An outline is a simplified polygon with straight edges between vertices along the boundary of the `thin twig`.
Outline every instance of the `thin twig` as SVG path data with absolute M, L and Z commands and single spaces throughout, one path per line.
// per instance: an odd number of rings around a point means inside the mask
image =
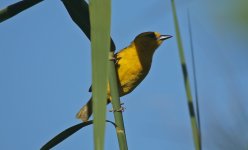
M 198 127 L 201 132 L 200 116 L 199 105 L 198 90 L 198 85 L 196 73 L 196 68 L 195 59 L 194 48 L 193 43 L 192 32 L 191 23 L 189 9 L 187 14 L 188 16 L 188 25 L 189 29 L 190 43 L 191 53 L 192 61 L 193 75 L 194 81 L 195 93 L 196 109 L 198 123 Z
M 195 56 L 194 51 L 193 40 L 191 24 L 190 15 L 189 8 L 187 11 L 188 22 L 188 26 L 190 39 L 190 46 L 191 52 L 193 73 L 194 85 L 195 89 L 194 87 L 195 93 L 195 99 L 196 109 L 197 119 L 199 134 L 200 141 L 202 142 L 201 129 L 201 123 L 200 116 L 199 103 L 198 92 L 198 88 L 197 84 L 198 85 L 196 73 L 196 71 Z M 202 145 L 203 144 L 199 145 L 202 146 Z

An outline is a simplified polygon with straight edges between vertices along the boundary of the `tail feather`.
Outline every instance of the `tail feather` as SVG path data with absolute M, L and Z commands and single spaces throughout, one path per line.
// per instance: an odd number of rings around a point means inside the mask
M 87 122 L 92 114 L 93 112 L 93 102 L 91 97 L 90 99 L 80 110 L 76 115 L 76 118 L 80 119 L 84 122 Z M 107 104 L 109 104 L 111 102 L 111 98 L 108 98 L 107 100 Z
M 76 116 L 77 118 L 82 120 L 84 122 L 88 121 L 90 117 L 91 116 L 93 111 L 92 98 L 80 109 L 80 110 L 77 114 Z

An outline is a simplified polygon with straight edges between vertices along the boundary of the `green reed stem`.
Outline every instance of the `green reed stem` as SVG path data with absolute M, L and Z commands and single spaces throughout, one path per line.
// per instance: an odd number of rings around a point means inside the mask
M 117 74 L 114 61 L 110 61 L 109 64 L 109 79 L 111 95 L 112 100 L 111 101 L 113 108 L 114 115 L 115 119 L 116 126 L 116 131 L 119 144 L 119 149 L 122 150 L 128 150 L 128 148 L 125 131 L 123 117 L 122 112 L 121 108 L 122 109 L 120 100 L 119 95 L 119 87 L 117 78 Z M 110 52 L 110 58 L 114 58 L 114 56 L 113 52 Z
M 184 79 L 184 82 L 186 93 L 188 103 L 188 107 L 190 116 L 192 131 L 194 141 L 195 149 L 197 150 L 201 150 L 201 145 L 200 134 L 199 130 L 197 126 L 197 121 L 196 117 L 192 100 L 192 96 L 191 91 L 189 77 L 188 73 L 185 59 L 183 46 L 180 33 L 178 19 L 177 17 L 175 4 L 174 0 L 171 0 L 173 14 L 175 29 L 176 33 L 176 37 L 178 46 L 179 54 L 181 65 L 182 70 Z

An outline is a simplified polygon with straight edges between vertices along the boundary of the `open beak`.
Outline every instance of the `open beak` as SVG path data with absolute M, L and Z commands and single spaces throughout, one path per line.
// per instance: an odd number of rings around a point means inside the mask
M 163 40 L 162 41 L 170 38 L 174 36 L 168 35 L 160 35 L 159 40 Z

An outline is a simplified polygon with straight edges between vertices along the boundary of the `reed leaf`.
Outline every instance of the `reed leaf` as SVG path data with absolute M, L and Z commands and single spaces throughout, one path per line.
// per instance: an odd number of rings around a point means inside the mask
M 54 147 L 60 143 L 73 134 L 83 128 L 94 123 L 93 122 L 91 119 L 90 121 L 81 123 L 78 124 L 68 128 L 57 135 L 48 142 L 43 146 L 42 146 L 41 150 L 48 150 Z M 114 122 L 107 120 L 105 121 L 111 124 L 116 128 L 116 124 Z
M 188 73 L 185 59 L 183 46 L 180 33 L 178 20 L 176 12 L 176 8 L 174 0 L 171 0 L 173 16 L 175 28 L 176 33 L 176 37 L 178 46 L 179 54 L 181 65 L 183 75 L 184 79 L 184 83 L 187 99 L 188 107 L 190 116 L 192 131 L 194 141 L 194 145 L 196 150 L 201 150 L 201 142 L 199 128 L 198 130 L 196 116 L 195 114 L 194 107 L 192 100 L 192 97 L 190 85 L 189 77 Z
M 91 121 L 80 123 L 69 128 L 65 130 L 57 135 L 43 146 L 42 146 L 41 150 L 48 150 L 52 148 L 70 136 L 82 128 L 89 125 L 93 124 L 93 123 L 92 119 Z
M 11 18 L 12 17 L 25 10 L 39 3 L 44 0 L 22 0 L 22 1 L 15 3 L 1 10 L 0 11 L 0 23 L 6 20 Z
M 90 41 L 90 25 L 89 12 L 89 8 L 88 3 L 83 0 L 62 0 L 63 3 L 68 12 L 72 19 L 84 33 L 88 38 Z M 116 48 L 114 43 L 111 37 L 111 51 L 115 51 Z
M 104 148 L 105 125 L 106 111 L 107 90 L 108 78 L 108 72 L 109 64 L 108 64 L 110 45 L 110 33 L 111 11 L 111 0 L 90 0 L 89 5 L 90 14 L 91 34 L 91 38 L 92 60 L 92 88 L 93 100 L 94 132 L 94 146 L 95 150 L 103 150 Z

